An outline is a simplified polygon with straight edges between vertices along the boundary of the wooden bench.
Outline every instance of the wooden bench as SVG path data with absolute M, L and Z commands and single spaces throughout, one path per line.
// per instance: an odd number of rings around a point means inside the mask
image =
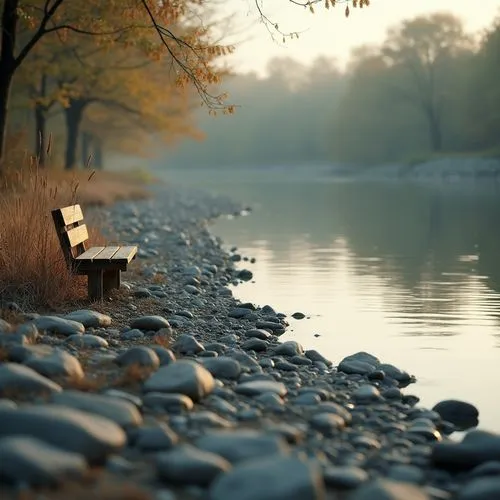
M 120 271 L 127 271 L 127 265 L 135 258 L 137 251 L 137 246 L 109 246 L 87 247 L 88 239 L 87 227 L 84 222 L 84 216 L 79 204 L 58 209 L 52 210 L 52 216 L 65 260 L 70 270 L 76 274 L 88 276 L 88 297 L 93 300 L 101 300 L 106 293 L 113 289 L 118 289 L 120 285 Z

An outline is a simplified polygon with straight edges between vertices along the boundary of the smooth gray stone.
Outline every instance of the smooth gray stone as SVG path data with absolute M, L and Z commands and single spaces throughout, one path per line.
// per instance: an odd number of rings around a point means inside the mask
M 254 401 L 264 405 L 264 406 L 274 408 L 280 408 L 284 406 L 284 401 L 278 394 L 270 392 L 264 392 L 255 397 Z
M 218 356 L 220 357 L 208 358 L 201 360 L 203 366 L 216 378 L 229 379 L 233 380 L 238 379 L 241 373 L 241 367 L 239 362 L 227 356 Z
M 249 338 L 249 339 L 245 341 L 241 344 L 241 348 L 245 350 L 252 350 L 256 352 L 261 352 L 266 351 L 268 347 L 268 343 L 264 340 L 262 340 L 258 338 Z
M 268 331 L 261 329 L 252 329 L 245 332 L 244 331 L 244 336 L 250 338 L 256 338 L 262 340 L 268 340 L 272 339 L 273 336 Z
M 125 428 L 139 426 L 142 422 L 142 417 L 139 411 L 135 405 L 123 399 L 105 395 L 82 392 L 74 390 L 67 390 L 51 396 L 50 401 L 54 404 L 71 408 L 106 418 Z
M 156 315 L 152 315 L 148 316 L 144 316 L 134 319 L 130 324 L 130 329 L 136 329 L 148 331 L 156 331 L 165 328 L 169 329 L 170 325 L 167 319 L 163 317 Z
M 378 389 L 372 385 L 368 384 L 363 384 L 352 393 L 352 399 L 357 403 L 365 404 L 378 401 L 382 398 Z
M 398 368 L 391 364 L 382 363 L 377 366 L 377 370 L 382 370 L 387 376 L 396 380 L 399 382 L 407 382 L 411 380 L 411 376 L 406 372 Z
M 31 368 L 26 366 L 13 363 L 4 363 L 0 365 L 0 396 L 14 397 L 32 395 L 44 395 L 55 392 L 59 392 L 63 389 L 59 385 L 47 378 L 41 375 Z
M 346 357 L 342 360 L 338 366 L 338 370 L 347 374 L 355 374 L 366 375 L 372 372 L 377 368 L 380 363 L 376 357 L 365 352 L 359 352 L 352 355 Z
M 189 420 L 192 424 L 200 426 L 219 428 L 230 428 L 235 427 L 233 423 L 211 411 L 204 410 L 206 411 L 199 411 L 195 413 L 190 413 Z
M 123 340 L 136 340 L 144 338 L 145 335 L 144 332 L 139 329 L 131 329 L 121 333 L 120 338 Z
M 79 322 L 54 316 L 40 316 L 33 321 L 33 322 L 39 331 L 44 331 L 48 333 L 53 333 L 66 336 L 69 336 L 77 334 L 82 334 L 85 332 L 85 328 L 83 324 Z
M 18 326 L 15 333 L 20 336 L 24 335 L 24 336 L 28 338 L 29 342 L 35 343 L 40 336 L 39 332 L 34 323 L 28 322 L 29 323 L 24 323 Z
M 471 479 L 474 478 L 478 478 L 484 476 L 496 475 L 500 476 L 500 461 L 490 461 L 482 463 L 473 469 L 468 473 L 467 478 Z
M 135 346 L 130 348 L 115 358 L 115 363 L 119 366 L 125 367 L 134 366 L 138 366 L 156 369 L 160 367 L 160 360 L 156 352 L 151 348 L 144 346 Z
M 481 478 L 475 479 L 460 488 L 459 493 L 455 500 L 491 500 L 500 498 L 500 477 L 485 477 Z
M 323 402 L 311 408 L 313 411 L 319 413 L 332 413 L 340 416 L 347 424 L 351 423 L 352 419 L 352 415 L 347 409 L 340 405 L 330 401 L 326 401 L 328 402 Z
M 279 335 L 285 332 L 285 328 L 281 323 L 270 321 L 256 321 L 255 326 L 258 329 L 262 329 L 271 330 L 275 335 Z
M 301 356 L 297 355 L 290 358 L 290 363 L 300 366 L 311 366 L 313 363 L 310 359 L 305 356 Z
M 161 451 L 170 449 L 178 443 L 179 439 L 177 435 L 169 426 L 163 423 L 159 423 L 153 427 L 142 427 L 138 429 L 135 438 L 135 446 L 143 451 L 149 452 L 154 451 Z
M 178 393 L 186 395 L 196 402 L 200 400 L 212 392 L 215 386 L 214 378 L 209 371 L 199 364 L 193 361 L 186 360 L 182 360 L 162 367 L 147 379 L 143 386 L 144 391 L 149 392 L 155 392 Z
M 80 348 L 105 348 L 109 346 L 107 340 L 99 336 L 91 334 L 74 334 L 76 335 L 71 335 L 66 339 L 66 343 Z
M 364 484 L 358 488 L 349 496 L 349 500 L 430 500 L 429 495 L 422 489 L 412 484 L 387 480 L 382 480 L 378 479 Z
M 456 400 L 444 400 L 435 405 L 432 410 L 438 413 L 443 420 L 453 423 L 459 430 L 464 430 L 478 425 L 478 421 L 479 413 L 476 407 L 469 403 Z
M 0 454 L 1 474 L 2 478 L 12 483 L 23 484 L 27 483 L 32 486 L 55 486 L 68 479 L 79 479 L 87 471 L 87 464 L 83 456 L 77 453 L 66 451 L 35 438 L 24 436 L 12 436 L 0 438 Z
M 323 471 L 323 475 L 326 485 L 331 486 L 336 488 L 351 489 L 358 487 L 369 479 L 368 473 L 364 470 L 358 467 L 350 466 L 340 466 L 336 467 L 328 467 Z
M 199 448 L 220 455 L 232 463 L 241 462 L 247 460 L 261 458 L 271 455 L 283 455 L 289 453 L 289 448 L 285 440 L 278 436 L 250 430 L 244 430 L 240 431 L 219 431 L 206 434 L 196 440 L 194 444 Z
M 256 359 L 252 358 L 249 354 L 241 350 L 235 349 L 229 349 L 226 353 L 226 355 L 238 361 L 242 367 L 244 367 L 252 371 L 262 371 L 262 370 Z
M 17 363 L 23 363 L 30 358 L 35 357 L 45 357 L 50 355 L 54 350 L 53 346 L 41 344 L 37 344 L 35 345 L 17 345 L 13 346 L 8 349 L 8 356 L 10 361 Z
M 87 328 L 107 327 L 111 325 L 111 317 L 93 310 L 84 309 L 74 311 L 64 316 L 64 319 L 67 319 L 78 322 L 82 324 Z
M 333 435 L 339 430 L 345 427 L 346 423 L 339 415 L 332 413 L 316 413 L 310 420 L 310 424 L 313 428 L 326 435 Z
M 302 345 L 295 341 L 287 341 L 280 344 L 274 349 L 274 353 L 278 355 L 291 356 L 299 355 L 303 355 L 304 351 Z
M 283 397 L 287 394 L 287 388 L 283 383 L 274 381 L 262 380 L 252 380 L 254 381 L 245 382 L 238 384 L 235 388 L 236 393 L 248 396 L 256 396 L 266 392 L 271 392 Z
M 61 349 L 54 349 L 52 353 L 47 356 L 41 357 L 31 357 L 25 362 L 25 366 L 33 369 L 40 374 L 46 377 L 51 378 L 66 377 L 75 380 L 80 380 L 84 378 L 84 371 L 79 361 L 76 357 Z
M 183 394 L 153 392 L 149 392 L 143 396 L 142 402 L 145 407 L 155 411 L 165 411 L 169 413 L 179 413 L 192 410 L 194 406 L 192 399 Z
M 30 342 L 27 336 L 22 334 L 14 333 L 0 333 L 0 347 L 5 348 L 11 348 L 11 346 L 26 346 L 30 344 Z
M 253 461 L 235 466 L 232 470 L 218 477 L 212 484 L 210 488 L 210 500 L 263 500 L 325 500 L 326 494 L 323 479 L 319 469 L 311 463 L 306 463 L 298 459 L 278 456 L 270 456 L 264 459 Z
M 295 405 L 315 405 L 320 403 L 321 399 L 319 395 L 315 393 L 311 392 L 306 392 L 301 394 L 300 394 L 295 398 L 291 401 Z
M 500 436 L 489 432 L 477 430 L 468 431 L 461 443 L 447 442 L 443 442 L 437 443 L 433 446 L 431 458 L 434 463 L 443 468 L 450 469 L 462 469 L 469 470 L 485 462 L 494 461 L 500 461 Z
M 311 350 L 306 350 L 304 354 L 309 359 L 314 362 L 321 362 L 325 364 L 328 367 L 332 366 L 332 362 L 326 358 L 321 354 L 317 351 L 313 349 L 309 349 Z
M 143 405 L 142 400 L 140 397 L 120 389 L 108 389 L 102 394 L 109 397 L 116 398 L 120 400 L 124 400 L 132 404 L 140 409 Z
M 160 361 L 160 366 L 167 365 L 171 363 L 176 361 L 176 358 L 174 354 L 171 350 L 159 345 L 153 345 L 149 346 L 157 355 Z
M 18 406 L 15 402 L 9 399 L 0 399 L 0 409 L 5 410 L 10 409 L 15 410 Z
M 126 441 L 126 435 L 120 427 L 108 419 L 70 408 L 54 405 L 39 405 L 35 406 L 23 407 L 16 410 L 0 410 L 0 437 L 18 435 L 34 437 L 61 449 L 83 455 L 91 463 L 101 463 L 108 455 L 116 452 L 124 446 Z
M 228 316 L 228 317 L 236 319 L 240 319 L 252 314 L 252 310 L 245 308 L 240 307 L 236 307 L 229 311 Z
M 175 341 L 173 345 L 172 344 L 172 349 L 174 352 L 186 355 L 190 355 L 197 354 L 205 350 L 203 346 L 194 336 L 187 334 L 181 334 Z
M 183 485 L 196 485 L 206 487 L 218 476 L 223 473 L 228 472 L 231 468 L 231 464 L 219 455 L 198 449 L 188 444 L 184 444 L 175 448 L 170 451 L 158 454 L 157 459 L 157 469 L 159 478 L 168 483 Z

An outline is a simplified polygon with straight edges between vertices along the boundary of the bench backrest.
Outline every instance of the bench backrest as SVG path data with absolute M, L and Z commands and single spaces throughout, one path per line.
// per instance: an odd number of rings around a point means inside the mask
M 86 243 L 88 236 L 87 226 L 83 223 L 84 217 L 81 208 L 79 204 L 57 209 L 51 211 L 56 230 L 64 256 L 69 267 L 74 266 L 74 259 L 86 251 Z

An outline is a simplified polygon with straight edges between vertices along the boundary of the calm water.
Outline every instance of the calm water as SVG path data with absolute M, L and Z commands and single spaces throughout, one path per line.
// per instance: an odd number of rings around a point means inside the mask
M 291 319 L 291 331 L 281 338 L 297 339 L 306 347 L 318 349 L 336 363 L 346 355 L 363 349 L 416 375 L 419 382 L 405 390 L 420 397 L 423 405 L 430 407 L 439 400 L 452 397 L 472 402 L 480 408 L 480 427 L 500 431 L 500 403 L 497 386 L 500 379 L 500 190 L 491 185 L 464 189 L 451 186 L 436 188 L 403 184 L 362 184 L 287 178 L 267 178 L 261 174 L 244 176 L 206 174 L 204 178 L 192 175 L 190 180 L 220 193 L 225 193 L 252 205 L 254 210 L 250 216 L 221 220 L 213 229 L 229 246 L 236 245 L 244 256 L 257 258 L 256 264 L 244 264 L 254 272 L 255 282 L 237 286 L 234 294 L 242 300 L 271 305 L 286 314 L 303 311 L 310 318 L 300 321 Z

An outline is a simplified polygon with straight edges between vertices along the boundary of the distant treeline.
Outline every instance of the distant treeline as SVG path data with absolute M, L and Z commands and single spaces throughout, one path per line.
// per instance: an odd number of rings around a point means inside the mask
M 460 20 L 448 13 L 439 13 L 424 17 L 417 17 L 390 30 L 381 46 L 360 48 L 354 51 L 347 69 L 341 72 L 334 61 L 321 58 L 306 66 L 290 58 L 275 59 L 269 65 L 267 78 L 258 78 L 255 74 L 236 75 L 225 83 L 232 100 L 241 106 L 234 116 L 211 117 L 200 113 L 200 126 L 206 136 L 203 142 L 187 142 L 158 162 L 169 167 L 205 166 L 232 166 L 321 163 L 334 162 L 368 164 L 414 160 L 435 155 L 457 153 L 500 154 L 500 19 L 495 20 L 486 32 L 472 35 L 466 33 Z

